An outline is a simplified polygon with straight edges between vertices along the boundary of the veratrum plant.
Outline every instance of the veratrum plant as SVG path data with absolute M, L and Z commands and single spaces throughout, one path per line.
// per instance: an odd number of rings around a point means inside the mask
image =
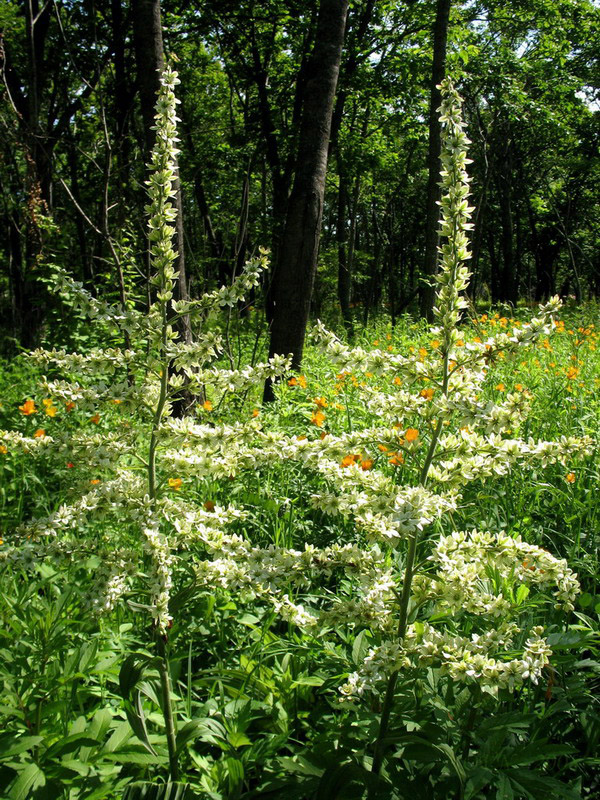
M 247 422 L 202 425 L 196 418 L 171 419 L 169 405 L 181 387 L 200 396 L 242 391 L 267 377 L 280 378 L 289 366 L 284 357 L 239 372 L 211 366 L 220 352 L 219 337 L 204 331 L 191 346 L 178 342 L 175 324 L 182 313 L 201 321 L 214 306 L 234 305 L 257 280 L 266 256 L 253 261 L 234 284 L 190 302 L 174 302 L 173 197 L 173 157 L 176 152 L 175 72 L 165 71 L 157 111 L 157 141 L 149 186 L 150 236 L 156 298 L 148 315 L 105 305 L 61 274 L 57 282 L 90 316 L 131 339 L 130 350 L 100 349 L 85 355 L 37 351 L 31 357 L 64 373 L 68 378 L 45 383 L 49 397 L 97 414 L 102 403 L 114 404 L 137 417 L 144 427 L 122 425 L 117 432 L 31 438 L 8 432 L 0 434 L 4 447 L 56 452 L 59 459 L 96 465 L 112 475 L 51 515 L 24 525 L 1 555 L 7 566 L 27 566 L 48 559 L 72 561 L 94 552 L 103 562 L 89 603 L 100 613 L 109 612 L 126 592 L 130 600 L 145 589 L 154 623 L 171 780 L 180 778 L 175 735 L 181 717 L 172 705 L 168 661 L 171 586 L 187 567 L 195 573 L 196 588 L 234 592 L 238 603 L 259 601 L 327 647 L 339 642 L 338 630 L 368 631 L 375 644 L 355 670 L 345 665 L 347 676 L 338 693 L 340 700 L 383 699 L 380 727 L 369 766 L 376 775 L 381 771 L 398 676 L 415 675 L 434 667 L 457 683 L 473 683 L 491 694 L 537 680 L 552 656 L 542 629 L 527 622 L 531 602 L 570 610 L 579 582 L 566 563 L 541 549 L 505 534 L 453 530 L 448 521 L 469 482 L 507 473 L 515 465 L 525 468 L 570 460 L 591 450 L 591 440 L 568 437 L 549 443 L 515 436 L 529 409 L 526 393 L 508 394 L 502 404 L 482 400 L 488 366 L 501 352 L 510 353 L 549 333 L 558 300 L 551 301 L 530 323 L 482 341 L 464 343 L 458 328 L 466 305 L 469 208 L 466 147 L 459 96 L 448 81 L 443 84 L 442 244 L 433 352 L 411 357 L 347 347 L 319 324 L 315 339 L 337 373 L 372 373 L 380 378 L 379 389 L 364 388 L 364 405 L 372 412 L 369 426 L 348 433 L 298 438 L 264 427 L 260 415 Z M 313 505 L 325 513 L 353 522 L 353 538 L 321 547 L 258 546 L 252 538 L 248 509 L 196 503 L 177 490 L 182 481 L 241 479 L 262 470 L 283 468 L 291 462 L 310 477 Z M 430 558 L 417 568 L 417 547 L 421 539 Z M 431 529 L 434 521 L 448 530 L 436 540 Z M 141 575 L 139 561 L 140 540 L 145 552 Z
M 161 690 L 161 705 L 164 716 L 170 780 L 178 781 L 177 725 L 173 709 L 168 657 L 169 602 L 177 548 L 188 549 L 187 535 L 177 533 L 190 510 L 170 497 L 182 482 L 161 470 L 160 459 L 174 435 L 167 424 L 172 402 L 184 384 L 186 392 L 203 398 L 208 386 L 214 399 L 224 392 L 242 392 L 268 378 L 277 379 L 289 368 L 287 358 L 276 357 L 251 369 L 224 371 L 211 366 L 222 351 L 221 337 L 209 331 L 201 332 L 193 344 L 178 343 L 177 320 L 186 314 L 200 326 L 211 312 L 236 305 L 258 282 L 267 260 L 264 253 L 248 263 L 234 283 L 188 302 L 174 300 L 176 254 L 172 245 L 176 212 L 173 205 L 176 149 L 176 74 L 170 67 L 163 72 L 156 110 L 156 141 L 152 155 L 148 185 L 149 238 L 154 300 L 147 314 L 102 303 L 59 270 L 56 287 L 92 321 L 111 332 L 116 340 L 130 342 L 130 349 L 98 349 L 86 354 L 38 350 L 30 354 L 31 360 L 66 375 L 64 379 L 43 382 L 54 414 L 60 405 L 86 415 L 98 426 L 107 407 L 115 406 L 138 418 L 135 426 L 123 420 L 118 431 L 47 436 L 42 429 L 33 438 L 11 431 L 0 432 L 2 453 L 18 448 L 26 452 L 54 453 L 58 463 L 85 464 L 92 475 L 98 470 L 110 478 L 90 482 L 78 498 L 47 516 L 29 521 L 13 533 L 10 546 L 0 552 L 0 561 L 8 568 L 31 568 L 47 561 L 66 565 L 81 562 L 92 554 L 101 561 L 89 597 L 90 607 L 98 613 L 110 612 L 126 591 L 140 592 L 141 606 L 152 614 Z M 154 755 L 140 711 L 132 707 L 126 695 L 139 664 L 134 659 L 127 662 L 120 678 L 129 717 L 136 733 Z M 218 536 L 222 525 L 240 515 L 233 509 L 219 509 L 207 516 L 205 527 Z M 35 403 L 29 400 L 22 413 L 35 413 Z M 140 564 L 140 542 L 145 556 Z

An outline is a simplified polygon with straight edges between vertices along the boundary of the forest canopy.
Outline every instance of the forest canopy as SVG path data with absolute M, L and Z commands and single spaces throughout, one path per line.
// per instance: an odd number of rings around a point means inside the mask
M 343 318 L 349 328 L 384 309 L 393 317 L 406 310 L 429 316 L 431 303 L 429 284 L 436 260 L 439 145 L 437 82 L 448 72 L 461 88 L 469 136 L 474 217 L 471 298 L 486 303 L 544 300 L 557 292 L 579 299 L 596 296 L 600 288 L 599 177 L 599 8 L 588 0 L 521 0 L 517 2 L 352 2 L 340 31 L 343 39 L 329 117 L 315 118 L 314 84 L 320 3 L 312 0 L 223 1 L 195 3 L 151 0 L 6 1 L 0 11 L 2 46 L 0 286 L 5 351 L 36 345 L 46 334 L 56 306 L 45 288 L 56 262 L 99 296 L 141 304 L 147 295 L 147 249 L 144 218 L 146 167 L 152 142 L 153 103 L 164 52 L 177 59 L 181 79 L 178 250 L 186 278 L 180 285 L 192 295 L 231 279 L 260 247 L 270 248 L 273 270 L 300 247 L 286 231 L 309 155 L 324 145 L 313 138 L 328 123 L 322 203 L 310 235 L 301 230 L 303 246 L 310 247 L 316 273 L 301 280 L 315 283 L 302 310 L 285 316 Z M 345 6 L 330 2 L 333 17 Z

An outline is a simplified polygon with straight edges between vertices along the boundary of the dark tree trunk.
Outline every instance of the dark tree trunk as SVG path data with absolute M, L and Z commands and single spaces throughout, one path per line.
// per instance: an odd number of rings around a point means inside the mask
M 338 255 L 338 296 L 342 317 L 347 330 L 351 333 L 352 321 L 350 308 L 351 276 L 349 265 L 348 246 L 347 213 L 349 201 L 346 180 L 343 170 L 339 168 L 339 179 L 336 227 L 336 236 Z
M 162 33 L 160 0 L 132 0 L 133 24 L 133 36 L 137 70 L 137 81 L 143 119 L 146 155 L 148 160 L 154 144 L 154 122 L 156 98 L 160 84 L 160 75 L 165 65 Z M 175 268 L 178 274 L 177 289 L 177 300 L 188 300 L 188 292 L 185 265 L 183 217 L 181 187 L 177 170 L 177 177 L 174 184 L 177 215 L 175 227 L 175 249 L 177 253 Z M 178 323 L 178 329 L 181 339 L 186 343 L 192 343 L 192 334 L 189 317 L 183 314 Z M 191 403 L 191 398 L 183 390 L 173 404 L 173 412 L 175 416 L 183 415 Z
M 267 312 L 270 325 L 270 354 L 291 354 L 293 367 L 299 368 L 302 358 L 304 342 L 316 269 L 323 204 L 332 113 L 341 57 L 348 4 L 348 0 L 321 0 L 314 48 L 308 70 L 308 79 L 305 87 L 294 182 L 287 208 L 286 221 L 267 301 Z M 273 400 L 272 385 L 266 383 L 264 400 Z
M 420 314 L 428 320 L 432 321 L 435 293 L 433 279 L 437 271 L 439 228 L 439 209 L 438 202 L 440 198 L 439 180 L 441 147 L 440 128 L 438 117 L 441 95 L 437 87 L 444 78 L 449 20 L 451 0 L 437 0 L 433 36 L 433 59 L 430 89 L 429 120 L 429 138 L 427 162 L 428 176 L 426 204 L 426 223 L 423 274 L 425 281 L 420 290 Z
M 516 271 L 514 244 L 514 225 L 512 181 L 513 177 L 512 162 L 512 149 L 507 142 L 502 163 L 498 164 L 498 198 L 500 211 L 501 231 L 502 275 L 499 300 L 516 304 L 518 287 Z

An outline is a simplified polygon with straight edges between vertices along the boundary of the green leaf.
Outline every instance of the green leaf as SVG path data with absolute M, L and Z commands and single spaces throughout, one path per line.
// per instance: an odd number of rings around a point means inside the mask
M 515 749 L 506 760 L 506 763 L 511 766 L 532 764 L 541 761 L 551 760 L 560 756 L 572 754 L 576 749 L 572 745 L 548 744 L 544 742 L 533 742 L 528 745 Z
M 308 676 L 302 676 L 292 682 L 291 685 L 292 688 L 299 686 L 322 686 L 326 679 L 316 675 L 312 676 Z
M 70 735 L 54 743 L 45 753 L 45 758 L 48 759 L 58 758 L 66 754 L 74 751 L 83 746 L 90 748 L 100 745 L 100 741 L 91 737 L 84 732 Z
M 504 773 L 499 773 L 496 788 L 496 800 L 514 800 L 514 792 L 508 775 Z
M 8 795 L 9 800 L 26 800 L 33 788 L 44 785 L 45 781 L 44 774 L 36 764 L 32 763 L 25 767 L 13 785 Z
M 229 792 L 232 794 L 238 791 L 244 779 L 244 768 L 242 762 L 238 759 L 231 757 L 227 757 L 226 762 L 228 773 Z
M 122 744 L 124 744 L 131 738 L 132 732 L 129 722 L 122 721 L 124 722 L 119 723 L 102 749 L 102 753 L 111 753 L 119 750 Z
M 177 782 L 176 783 L 158 784 L 154 782 L 138 782 L 128 785 L 123 794 L 123 800 L 188 800 L 199 797 L 188 784 Z
M 143 654 L 135 653 L 128 656 L 123 663 L 119 675 L 119 685 L 121 697 L 127 699 L 133 689 L 140 679 L 142 675 L 149 658 Z
M 140 692 L 136 692 L 135 706 L 129 701 L 125 701 L 125 711 L 130 724 L 133 731 L 150 753 L 156 755 L 156 752 L 149 742 L 145 719 Z
M 43 740 L 43 736 L 25 736 L 18 738 L 15 742 L 15 736 L 11 733 L 5 733 L 0 738 L 0 759 L 6 759 L 13 756 L 32 749 L 38 745 Z
M 228 740 L 231 746 L 235 748 L 238 748 L 243 746 L 247 746 L 252 744 L 251 740 L 241 731 L 233 731 L 228 734 Z

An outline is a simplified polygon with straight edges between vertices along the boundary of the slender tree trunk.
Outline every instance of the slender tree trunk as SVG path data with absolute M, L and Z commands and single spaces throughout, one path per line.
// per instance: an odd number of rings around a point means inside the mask
M 350 308 L 351 276 L 349 265 L 347 219 L 347 210 L 349 201 L 345 173 L 340 165 L 339 170 L 339 179 L 336 227 L 336 235 L 338 255 L 338 297 L 343 321 L 347 331 L 351 333 L 352 321 Z
M 286 222 L 267 302 L 267 312 L 270 325 L 270 354 L 291 354 L 293 367 L 297 369 L 301 362 L 312 293 L 316 271 L 333 105 L 339 71 L 348 6 L 348 0 L 321 0 L 314 48 L 311 58 L 304 96 L 294 183 L 287 207 Z M 273 400 L 272 385 L 268 382 L 265 387 L 264 400 Z
M 444 77 L 451 0 L 437 0 L 433 36 L 433 59 L 430 89 L 429 120 L 429 138 L 427 164 L 428 174 L 426 209 L 425 253 L 424 257 L 423 274 L 425 280 L 420 291 L 420 314 L 431 322 L 433 317 L 433 309 L 435 294 L 433 279 L 437 270 L 437 251 L 439 235 L 439 206 L 440 192 L 439 181 L 441 148 L 440 127 L 438 109 L 442 100 L 438 86 Z
M 145 149 L 148 159 L 154 144 L 154 111 L 161 73 L 165 66 L 162 31 L 160 0 L 132 0 L 133 24 L 133 37 L 137 68 L 137 81 L 144 124 Z M 177 299 L 185 301 L 189 298 L 185 262 L 182 195 L 178 173 L 174 182 L 176 210 L 177 209 L 175 244 L 177 255 L 175 266 L 178 274 L 177 289 Z M 188 344 L 193 340 L 189 316 L 184 314 L 179 320 L 178 329 L 182 341 Z M 191 399 L 183 390 L 173 404 L 173 412 L 175 416 L 183 415 L 191 403 Z
M 514 245 L 514 224 L 512 186 L 513 173 L 512 168 L 512 148 L 507 144 L 501 164 L 498 164 L 498 197 L 500 210 L 501 230 L 502 276 L 500 291 L 501 295 L 499 299 L 512 303 L 516 303 L 518 286 L 516 272 Z

